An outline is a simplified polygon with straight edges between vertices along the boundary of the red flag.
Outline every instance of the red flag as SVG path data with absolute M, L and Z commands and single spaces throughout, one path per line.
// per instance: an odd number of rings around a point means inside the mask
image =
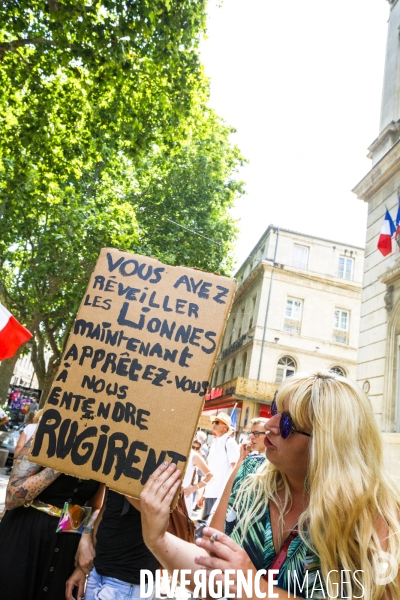
M 379 249 L 383 256 L 386 256 L 392 252 L 392 235 L 396 232 L 396 228 L 393 221 L 387 208 L 386 209 L 385 216 L 383 222 L 381 232 L 378 241 L 377 248 Z
M 0 360 L 2 360 L 13 357 L 20 346 L 32 337 L 32 334 L 16 320 L 6 308 L 0 303 Z

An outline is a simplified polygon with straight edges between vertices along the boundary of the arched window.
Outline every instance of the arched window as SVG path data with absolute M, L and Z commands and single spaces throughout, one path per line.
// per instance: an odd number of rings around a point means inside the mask
M 294 359 L 288 356 L 283 356 L 278 362 L 277 370 L 276 375 L 276 383 L 280 384 L 288 377 L 295 373 L 297 367 Z
M 338 366 L 333 366 L 330 370 L 330 372 L 336 373 L 338 375 L 346 377 L 344 376 L 346 376 L 345 372 L 343 368 Z

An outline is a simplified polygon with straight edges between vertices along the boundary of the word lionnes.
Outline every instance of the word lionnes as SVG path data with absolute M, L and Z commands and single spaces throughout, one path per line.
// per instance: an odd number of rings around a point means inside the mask
M 155 580 L 151 571 L 142 569 L 140 575 L 140 598 L 148 598 L 153 595 L 154 587 L 156 597 L 160 597 L 161 581 L 164 573 L 163 587 L 167 589 L 167 598 L 173 598 L 186 599 L 190 597 L 199 598 L 250 598 L 254 595 L 258 598 L 278 598 L 279 594 L 273 591 L 278 582 L 274 577 L 280 572 L 276 569 L 268 569 L 268 594 L 260 590 L 260 580 L 265 578 L 267 571 L 263 569 L 257 571 L 255 577 L 253 570 L 248 570 L 246 574 L 241 570 L 228 569 L 223 572 L 219 569 L 212 570 L 207 578 L 206 570 L 196 570 L 193 577 L 195 588 L 191 594 L 183 588 L 188 588 L 190 584 L 189 578 L 191 571 L 187 569 L 173 570 L 171 582 L 168 581 L 168 572 L 157 570 Z M 288 571 L 288 581 L 293 580 L 293 596 L 288 589 L 288 598 L 295 597 L 297 593 L 307 598 L 364 598 L 364 587 L 356 576 L 364 572 L 360 570 L 352 574 L 353 579 L 360 590 L 360 596 L 346 596 L 346 584 L 350 584 L 350 571 L 341 571 L 341 583 L 331 583 L 336 595 L 330 595 L 324 588 L 319 572 L 313 573 L 314 582 L 309 595 L 309 579 L 308 570 L 299 577 L 295 571 Z M 236 585 L 236 592 L 231 591 L 231 588 Z M 223 574 L 223 580 L 215 578 Z M 179 581 L 180 589 L 176 589 Z M 236 574 L 236 581 L 232 578 Z

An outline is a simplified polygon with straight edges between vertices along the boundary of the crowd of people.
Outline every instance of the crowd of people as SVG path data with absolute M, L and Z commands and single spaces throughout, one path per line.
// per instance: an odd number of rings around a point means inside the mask
M 272 402 L 270 419 L 253 418 L 248 440 L 239 446 L 234 439 L 229 415 L 221 411 L 212 418 L 213 442 L 209 448 L 205 432 L 199 431 L 194 438 L 184 474 L 172 463 L 164 463 L 151 475 L 138 500 L 123 496 L 94 481 L 84 481 L 29 462 L 27 456 L 32 438 L 23 440 L 7 487 L 6 512 L 0 524 L 0 582 L 12 600 L 37 600 L 48 599 L 123 600 L 140 597 L 140 570 L 154 571 L 161 566 L 169 571 L 188 569 L 193 588 L 196 570 L 220 570 L 214 579 L 222 581 L 227 570 L 267 574 L 260 581 L 260 590 L 269 598 L 268 572 L 275 571 L 274 597 L 287 598 L 289 592 L 300 597 L 365 598 L 369 600 L 395 600 L 400 598 L 400 577 L 395 573 L 385 579 L 379 576 L 380 558 L 391 556 L 395 564 L 400 564 L 400 497 L 398 488 L 384 469 L 381 437 L 368 399 L 359 387 L 342 376 L 329 372 L 311 374 L 296 374 L 284 381 Z M 170 531 L 170 505 L 180 488 L 189 521 L 202 512 L 203 534 L 188 541 Z M 67 511 L 68 530 L 62 529 L 63 509 Z M 90 507 L 83 518 L 76 507 Z M 233 593 L 237 588 L 237 579 L 231 576 Z

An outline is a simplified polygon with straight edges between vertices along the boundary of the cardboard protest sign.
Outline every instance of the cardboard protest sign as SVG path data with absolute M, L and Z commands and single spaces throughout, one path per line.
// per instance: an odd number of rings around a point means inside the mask
M 137 497 L 152 471 L 164 460 L 175 461 L 183 471 L 201 413 L 210 375 L 231 304 L 236 283 L 228 278 L 184 267 L 171 267 L 151 258 L 111 249 L 103 249 L 89 283 L 34 439 L 29 460 L 81 478 L 91 478 L 105 483 L 118 492 Z

